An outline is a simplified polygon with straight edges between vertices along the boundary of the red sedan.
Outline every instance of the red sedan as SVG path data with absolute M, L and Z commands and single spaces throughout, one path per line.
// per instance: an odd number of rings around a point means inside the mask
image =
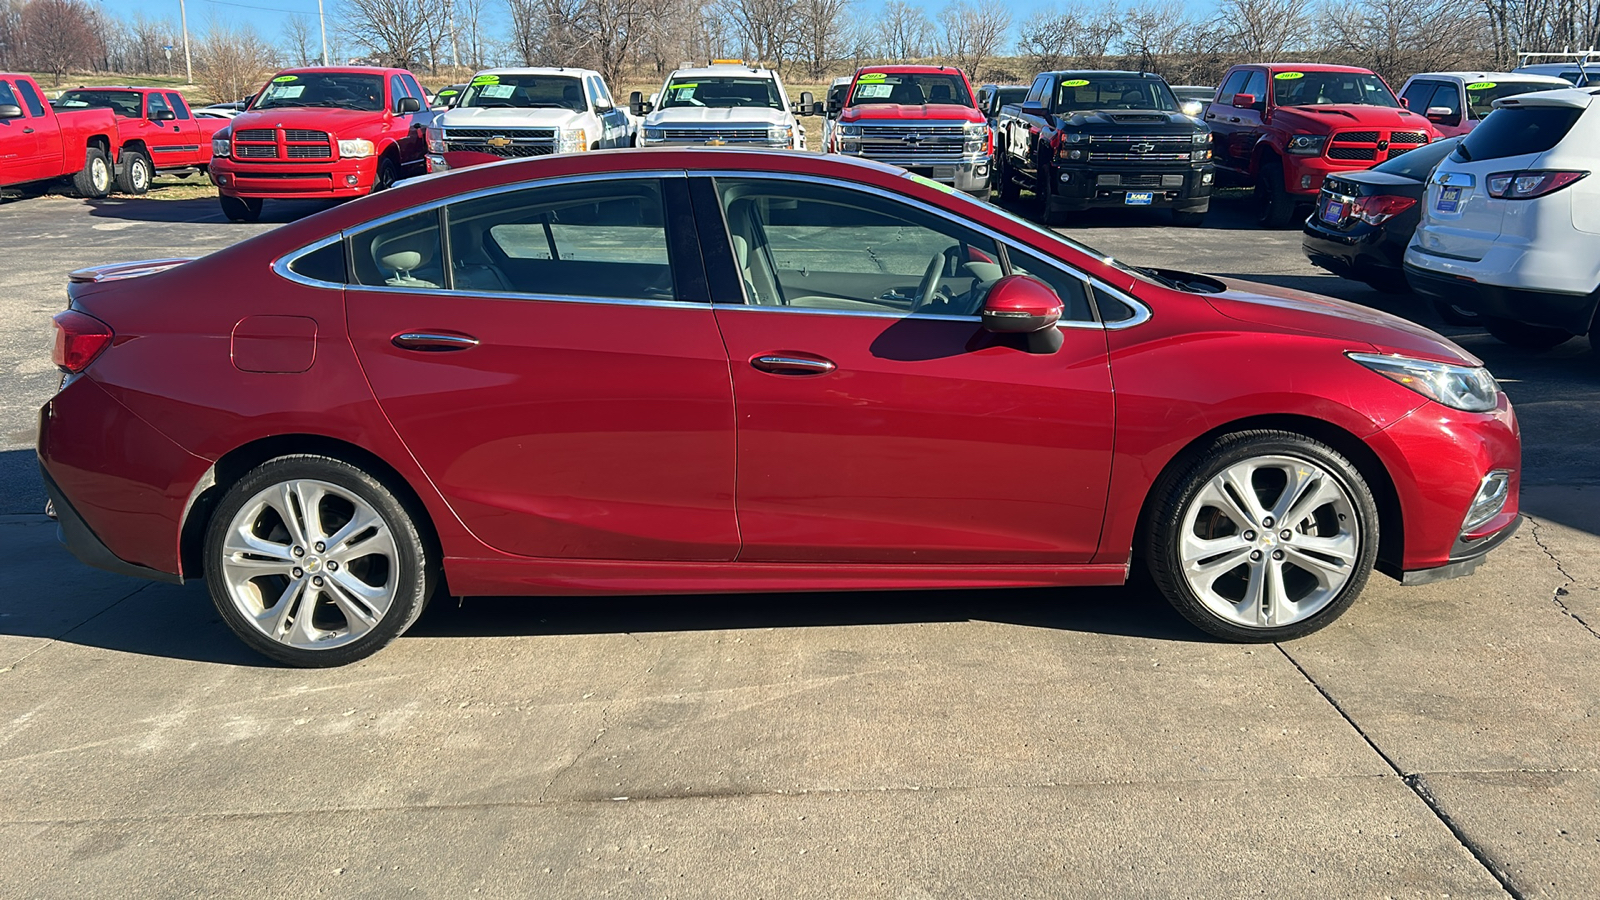
M 204 577 L 223 619 L 252 647 L 289 665 L 337 665 L 367 656 L 406 630 L 432 595 L 627 594 L 1121 584 L 1139 563 L 1186 618 L 1221 638 L 1273 642 L 1322 628 L 1350 606 L 1374 567 L 1409 583 L 1467 574 L 1516 527 L 1520 442 L 1511 405 L 1481 363 L 1445 339 L 1403 320 L 1325 298 L 1124 264 L 925 180 L 876 164 L 800 154 L 694 150 L 594 152 L 478 167 L 431 178 L 317 214 L 198 260 L 139 263 L 73 272 L 70 309 L 55 318 L 63 388 L 41 411 L 39 458 L 66 543 L 86 563 L 171 582 Z

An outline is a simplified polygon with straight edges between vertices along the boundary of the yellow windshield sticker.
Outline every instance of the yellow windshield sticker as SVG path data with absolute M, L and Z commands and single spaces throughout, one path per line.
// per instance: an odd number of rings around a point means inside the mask
M 882 82 L 887 78 L 887 73 L 877 72 L 869 72 L 859 76 L 858 81 L 862 83 L 878 82 Z
M 1061 82 L 1061 87 L 1080 87 L 1089 85 L 1089 80 L 1085 79 L 1074 79 Z
M 688 88 L 694 88 L 698 87 L 698 83 L 675 83 L 669 86 L 669 90 L 674 90 Z
M 954 187 L 933 180 L 921 175 L 911 173 L 909 176 L 911 180 L 917 183 L 946 193 L 954 193 Z
M 1497 86 L 1497 82 L 1477 82 L 1466 86 L 1467 91 L 1480 91 L 1492 89 Z
M 1277 80 L 1290 80 L 1299 79 L 1304 77 L 1304 73 L 1300 72 L 1282 72 L 1274 74 L 1274 78 Z
M 499 84 L 499 75 L 478 75 L 471 80 L 471 85 L 476 85 Z
M 273 83 L 287 83 L 297 81 L 299 76 L 293 75 L 284 75 L 273 78 Z

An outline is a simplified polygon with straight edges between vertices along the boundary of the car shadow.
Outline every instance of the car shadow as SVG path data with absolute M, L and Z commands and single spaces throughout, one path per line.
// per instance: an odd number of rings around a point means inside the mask
M 0 516 L 41 514 L 45 507 L 46 497 L 38 466 L 38 458 L 35 449 L 28 448 L 0 451 Z
M 215 197 L 204 197 L 180 200 L 162 200 L 145 197 L 130 197 L 115 196 L 104 199 L 84 201 L 91 207 L 93 217 L 159 223 L 232 224 L 223 214 Z M 295 221 L 337 205 L 337 201 L 305 200 L 266 201 L 259 220 L 260 224 L 281 224 Z
M 1067 214 L 1065 223 L 1055 228 L 1067 234 L 1077 230 L 1113 228 L 1127 229 L 1175 227 L 1170 212 L 1159 209 L 1129 208 L 1098 208 Z M 1214 196 L 1208 212 L 1199 228 L 1210 230 L 1249 231 L 1264 231 L 1257 221 L 1257 213 L 1253 199 L 1248 192 L 1233 192 Z M 1025 194 L 1014 201 L 995 200 L 995 205 L 1029 221 L 1040 222 L 1042 218 L 1041 205 L 1033 195 Z M 1298 222 L 1294 227 L 1282 231 L 1299 232 Z

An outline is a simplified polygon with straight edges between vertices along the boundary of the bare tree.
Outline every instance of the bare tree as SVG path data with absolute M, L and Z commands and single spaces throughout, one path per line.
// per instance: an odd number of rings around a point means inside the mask
M 848 54 L 847 44 L 846 23 L 849 18 L 849 0 L 799 0 L 796 7 L 795 29 L 800 47 L 800 55 L 806 67 L 806 74 L 813 81 L 824 80 L 832 63 Z
M 276 67 L 274 49 L 253 27 L 229 24 L 213 19 L 193 49 L 196 74 L 209 95 L 217 101 L 231 101 L 247 96 L 260 86 Z
M 321 57 L 319 40 L 313 35 L 309 21 L 303 16 L 290 14 L 283 21 L 283 40 L 290 61 L 293 65 L 308 66 L 320 61 Z
M 1436 71 L 1463 68 L 1479 64 L 1492 53 L 1493 40 L 1484 11 L 1449 0 L 1335 0 L 1322 9 L 1319 32 L 1325 35 L 1330 52 L 1342 51 L 1349 60 L 1372 69 L 1397 84 L 1406 76 L 1421 71 Z
M 767 63 L 782 71 L 797 50 L 793 26 L 797 13 L 798 0 L 726 0 L 725 7 L 734 25 L 735 31 L 744 51 L 742 55 L 749 61 Z
M 485 0 L 455 0 L 455 23 L 457 46 L 460 55 L 456 62 L 460 65 L 475 69 L 484 68 L 488 55 L 488 48 L 483 26 L 485 11 Z
M 954 0 L 941 10 L 939 17 L 943 30 L 943 51 L 971 78 L 976 78 L 981 67 L 1000 53 L 1005 47 L 1011 26 L 1011 16 L 1007 8 L 997 3 L 987 3 L 976 5 L 965 0 Z
M 25 39 L 23 12 L 25 5 L 24 0 L 0 0 L 0 70 L 11 71 L 22 68 L 25 55 Z
M 341 31 L 352 44 L 366 51 L 368 56 L 383 64 L 406 68 L 428 60 L 429 41 L 436 26 L 434 10 L 428 0 L 343 0 L 344 13 Z
M 23 58 L 34 70 L 51 73 L 57 85 L 68 71 L 88 67 L 102 55 L 102 47 L 94 26 L 94 11 L 82 0 L 32 0 L 22 9 L 20 30 L 25 44 Z
M 1131 65 L 1142 71 L 1162 72 L 1162 63 L 1169 61 L 1178 48 L 1184 34 L 1196 26 L 1188 20 L 1181 6 L 1173 0 L 1147 0 L 1125 9 L 1120 44 Z
M 1104 3 L 1092 6 L 1079 2 L 1072 2 L 1053 8 L 1042 8 L 1024 21 L 1019 30 L 1018 49 L 1040 71 L 1057 69 L 1070 65 L 1092 68 L 1103 66 L 1112 45 L 1122 34 L 1124 25 L 1122 9 L 1115 3 Z
M 1225 34 L 1227 44 L 1236 54 L 1253 59 L 1272 60 L 1284 58 L 1290 51 L 1306 49 L 1310 43 L 1310 36 L 1314 23 L 1309 0 L 1221 0 L 1219 14 L 1214 26 Z
M 903 0 L 887 0 L 877 20 L 876 29 L 878 33 L 881 55 L 889 59 L 900 60 L 916 59 L 928 55 L 937 43 L 935 26 L 921 7 L 911 5 Z

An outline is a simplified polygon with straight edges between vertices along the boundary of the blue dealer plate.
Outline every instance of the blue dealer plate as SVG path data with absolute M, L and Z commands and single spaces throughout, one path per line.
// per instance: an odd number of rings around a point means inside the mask
M 1152 204 L 1153 200 L 1153 192 L 1129 192 L 1125 194 L 1125 205 L 1140 206 L 1147 206 Z
M 1462 190 L 1460 187 L 1444 187 L 1441 191 L 1435 207 L 1442 212 L 1457 212 Z

